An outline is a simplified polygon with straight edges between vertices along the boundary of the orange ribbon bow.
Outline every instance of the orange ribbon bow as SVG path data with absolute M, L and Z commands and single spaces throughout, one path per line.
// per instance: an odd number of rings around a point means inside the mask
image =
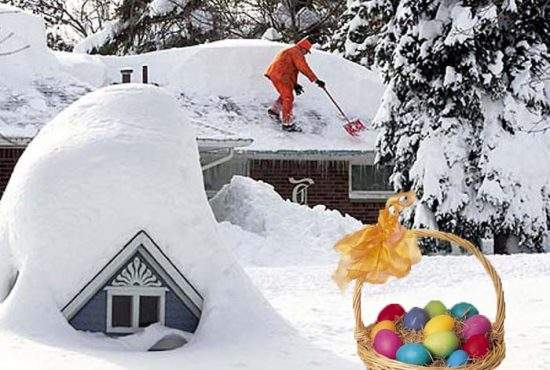
M 416 236 L 409 230 L 402 226 L 399 222 L 399 216 L 402 210 L 410 206 L 415 202 L 416 198 L 413 192 L 398 194 L 389 198 L 384 209 L 380 210 L 377 224 L 367 226 L 358 231 L 346 236 L 335 245 L 335 249 L 342 254 L 338 268 L 332 277 L 343 291 L 353 279 L 380 285 L 385 282 L 392 276 L 399 278 L 406 276 L 410 271 L 412 265 L 418 263 L 421 258 L 421 253 L 418 247 Z

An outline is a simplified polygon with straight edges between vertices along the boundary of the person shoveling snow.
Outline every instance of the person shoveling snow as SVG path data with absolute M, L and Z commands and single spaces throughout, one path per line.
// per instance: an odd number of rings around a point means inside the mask
M 298 78 L 298 73 L 305 75 L 310 81 L 315 83 L 321 88 L 325 88 L 325 82 L 317 78 L 316 74 L 310 68 L 304 56 L 311 51 L 312 44 L 306 37 L 293 46 L 284 49 L 277 54 L 265 73 L 265 77 L 269 78 L 275 88 L 279 94 L 278 98 L 268 110 L 269 115 L 281 121 L 283 130 L 293 132 L 302 130 L 293 123 L 293 115 L 292 115 L 294 96 L 294 90 L 298 96 L 303 93 L 303 87 L 297 82 Z

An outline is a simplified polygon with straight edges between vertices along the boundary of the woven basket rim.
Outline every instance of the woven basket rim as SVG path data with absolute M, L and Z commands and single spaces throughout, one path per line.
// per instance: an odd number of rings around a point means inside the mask
M 410 230 L 415 236 L 420 237 L 436 238 L 454 243 L 473 255 L 480 262 L 491 279 L 496 294 L 497 308 L 496 317 L 492 327 L 491 337 L 492 345 L 491 352 L 481 360 L 459 368 L 459 369 L 478 370 L 485 370 L 494 369 L 501 363 L 505 356 L 504 328 L 505 314 L 505 302 L 501 279 L 494 267 L 481 251 L 472 243 L 453 234 L 434 230 L 415 229 Z M 363 345 L 369 338 L 370 330 L 374 324 L 367 327 L 363 324 L 361 306 L 363 281 L 357 281 L 354 292 L 353 301 L 353 306 L 355 318 L 355 330 L 359 356 L 369 369 L 378 370 L 415 370 L 424 369 L 437 370 L 450 369 L 446 367 L 434 367 L 410 365 L 386 358 L 379 355 L 369 346 Z

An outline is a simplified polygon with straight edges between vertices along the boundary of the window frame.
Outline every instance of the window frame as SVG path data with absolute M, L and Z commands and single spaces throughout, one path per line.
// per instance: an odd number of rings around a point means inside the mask
M 140 296 L 159 297 L 159 318 L 158 322 L 162 325 L 165 325 L 165 316 L 166 294 L 169 288 L 161 287 L 143 287 L 139 286 L 125 287 L 117 287 L 109 286 L 103 289 L 107 292 L 106 317 L 106 333 L 119 334 L 132 334 L 144 329 L 139 326 L 140 300 Z M 112 314 L 113 296 L 128 296 L 132 297 L 132 325 L 129 327 L 112 327 Z
M 356 165 L 367 166 L 374 166 L 374 164 L 368 161 L 360 160 L 354 160 L 348 162 L 348 195 L 350 200 L 359 200 L 357 201 L 370 200 L 383 201 L 387 200 L 390 196 L 394 195 L 394 192 L 390 190 L 386 191 L 377 191 L 355 190 L 352 189 L 352 166 L 358 166 Z

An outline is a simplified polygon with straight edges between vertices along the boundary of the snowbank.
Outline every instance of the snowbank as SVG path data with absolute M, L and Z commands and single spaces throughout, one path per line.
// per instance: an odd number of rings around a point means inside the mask
M 47 47 L 45 25 L 42 18 L 13 7 L 0 3 L 0 41 L 0 69 L 1 73 L 0 86 L 0 134 L 5 136 L 16 137 L 32 138 L 41 127 L 56 114 L 80 96 L 90 91 L 88 84 L 62 71 L 61 65 L 54 55 Z
M 328 210 L 323 206 L 310 207 L 297 204 L 284 199 L 276 193 L 271 185 L 261 182 L 257 182 L 249 178 L 236 176 L 210 202 L 217 220 L 221 222 L 220 227 L 227 241 L 231 243 L 241 262 L 248 265 L 267 266 L 309 265 L 331 263 L 337 260 L 338 256 L 332 249 L 333 244 L 344 235 L 360 228 L 363 224 L 348 215 L 342 216 L 338 211 Z
M 204 192 L 197 148 L 194 135 L 176 102 L 168 93 L 157 87 L 130 84 L 102 89 L 86 96 L 62 112 L 39 133 L 20 159 L 0 204 L 0 235 L 4 234 L 0 255 L 11 254 L 14 260 L 9 265 L 19 271 L 17 282 L 0 307 L 0 338 L 16 336 L 18 342 L 29 339 L 75 353 L 88 354 L 136 369 L 170 368 L 176 361 L 181 368 L 206 369 L 223 368 L 312 369 L 322 362 L 327 369 L 345 369 L 351 366 L 329 353 L 311 347 L 272 310 L 225 247 Z M 59 311 L 120 249 L 140 228 L 147 231 L 205 298 L 202 320 L 191 342 L 181 349 L 155 357 L 129 356 L 127 342 L 74 331 Z M 49 366 L 28 358 L 24 368 L 44 369 Z M 83 368 L 107 368 L 92 358 Z M 6 277 L 1 275 L 0 286 L 7 286 Z M 0 356 L 6 358 L 4 346 Z

